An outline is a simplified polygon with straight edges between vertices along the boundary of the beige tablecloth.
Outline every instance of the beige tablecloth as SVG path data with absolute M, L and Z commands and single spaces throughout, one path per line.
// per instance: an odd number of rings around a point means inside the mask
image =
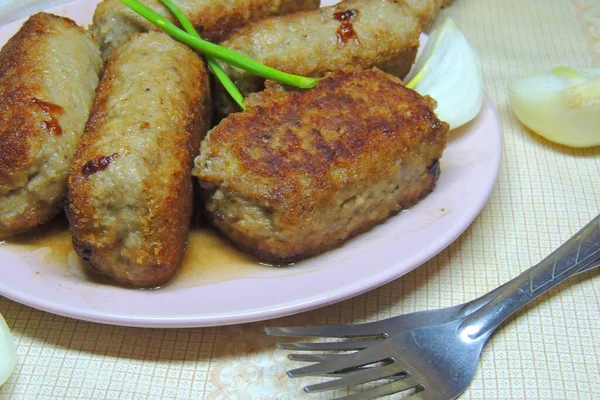
M 376 320 L 397 314 L 454 305 L 483 294 L 540 260 L 600 212 L 600 148 L 576 150 L 549 143 L 523 128 L 514 117 L 507 102 L 506 85 L 514 78 L 564 65 L 584 67 L 600 67 L 600 0 L 458 0 L 441 15 L 453 17 L 479 52 L 482 58 L 486 90 L 496 107 L 502 123 L 504 153 L 499 180 L 486 207 L 470 227 L 455 243 L 424 265 L 398 280 L 358 297 L 311 312 L 272 321 L 225 327 L 174 330 L 136 329 L 93 324 L 52 315 L 0 298 L 0 308 L 17 342 L 18 361 L 15 372 L 0 390 L 1 399 L 224 399 L 333 399 L 333 393 L 307 396 L 300 389 L 309 379 L 291 380 L 285 376 L 285 369 L 297 365 L 285 359 L 287 352 L 274 349 L 275 340 L 264 335 L 264 326 L 298 324 L 342 324 Z M 485 348 L 476 376 L 462 399 L 600 399 L 600 269 L 574 278 L 543 296 L 505 323 Z M 0 1 L 5 10 L 17 1 Z

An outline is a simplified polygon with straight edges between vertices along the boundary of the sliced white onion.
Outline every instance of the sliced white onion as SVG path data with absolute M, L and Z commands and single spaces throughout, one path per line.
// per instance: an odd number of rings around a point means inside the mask
M 564 67 L 559 67 L 552 71 L 526 77 L 515 81 L 509 85 L 509 98 L 514 113 L 521 122 L 533 131 L 551 141 L 564 145 L 574 147 L 588 147 L 600 145 L 600 68 L 576 69 Z
M 2 315 L 0 313 L 0 387 L 4 384 L 14 369 L 16 364 L 16 349 L 15 344 L 8 327 Z
M 418 59 L 414 69 L 415 73 L 409 77 L 407 87 L 412 88 L 422 95 L 428 95 L 437 101 L 437 107 L 435 111 L 439 119 L 449 123 L 451 129 L 457 128 L 474 119 L 480 111 L 483 103 L 484 92 L 482 72 L 478 54 L 452 19 L 448 18 L 440 27 L 433 31 L 421 55 Z

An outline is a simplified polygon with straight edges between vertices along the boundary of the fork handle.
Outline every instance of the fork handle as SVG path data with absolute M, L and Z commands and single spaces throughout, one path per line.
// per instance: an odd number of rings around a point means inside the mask
M 600 266 L 600 215 L 598 215 L 577 233 L 538 264 L 527 270 L 517 277 L 489 293 L 481 298 L 487 303 L 477 310 L 466 316 L 460 328 L 469 340 L 475 340 L 482 337 L 487 337 L 507 318 L 523 306 L 568 278 L 574 275 Z

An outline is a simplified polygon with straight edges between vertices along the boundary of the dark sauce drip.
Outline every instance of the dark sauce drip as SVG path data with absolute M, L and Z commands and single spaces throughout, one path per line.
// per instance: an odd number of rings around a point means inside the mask
M 341 22 L 339 27 L 337 31 L 337 42 L 339 47 L 344 47 L 350 39 L 354 39 L 361 43 L 356 32 L 354 29 L 353 23 L 354 19 L 359 15 L 359 11 L 355 9 L 349 9 L 349 10 L 333 13 L 333 19 Z
M 40 106 L 44 112 L 49 113 L 50 119 L 42 122 L 42 127 L 47 130 L 51 132 L 56 136 L 62 135 L 62 129 L 56 115 L 61 115 L 64 113 L 64 109 L 61 106 L 47 102 L 34 98 L 33 101 L 35 104 Z
M 89 176 L 99 171 L 105 170 L 110 164 L 112 162 L 119 156 L 117 152 L 109 156 L 98 156 L 96 160 L 90 160 L 83 166 L 82 171 L 85 176 Z

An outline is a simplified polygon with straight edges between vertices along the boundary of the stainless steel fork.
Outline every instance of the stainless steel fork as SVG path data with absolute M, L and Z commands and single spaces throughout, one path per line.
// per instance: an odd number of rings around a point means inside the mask
M 566 279 L 581 272 L 590 270 L 600 265 L 600 214 L 575 235 L 542 261 L 517 277 L 485 295 L 468 303 L 438 310 L 425 311 L 403 315 L 371 323 L 342 326 L 265 328 L 267 335 L 284 336 L 316 336 L 334 338 L 353 338 L 357 340 L 314 343 L 279 343 L 278 348 L 305 351 L 336 351 L 336 353 L 300 353 L 288 355 L 290 359 L 317 363 L 287 372 L 291 378 L 311 375 L 337 377 L 325 382 L 304 387 L 305 392 L 313 392 L 343 388 L 360 384 L 384 380 L 380 385 L 337 399 L 354 400 L 372 399 L 412 389 L 411 400 L 438 400 L 455 399 L 468 387 L 474 375 L 483 347 L 495 330 L 503 321 L 520 308 Z

